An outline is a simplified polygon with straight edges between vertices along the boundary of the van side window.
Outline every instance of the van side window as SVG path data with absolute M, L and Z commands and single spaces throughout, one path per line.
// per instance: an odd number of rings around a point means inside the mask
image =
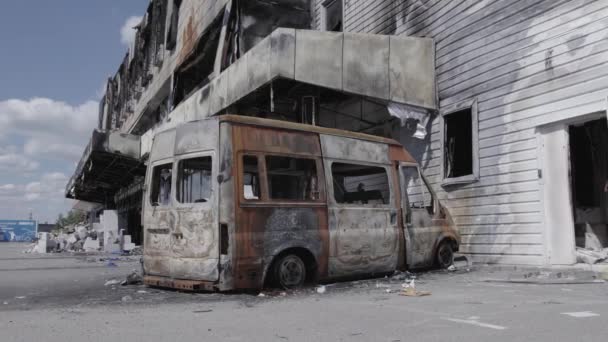
M 165 164 L 154 167 L 153 172 L 151 188 L 151 195 L 150 200 L 153 206 L 165 206 L 169 204 L 171 196 L 172 172 L 172 165 L 170 162 L 169 164 Z
M 317 171 L 316 161 L 312 159 L 306 159 L 277 156 L 266 156 L 266 167 L 270 199 L 281 200 L 314 201 L 319 199 Z
M 344 204 L 372 205 L 381 204 L 388 204 L 390 200 L 390 186 L 386 169 L 382 167 L 354 164 L 332 163 L 332 176 L 333 180 L 334 196 L 337 203 Z
M 243 156 L 243 194 L 245 200 L 260 200 L 260 185 L 259 180 L 258 157 L 256 156 Z
M 418 168 L 413 166 L 409 167 L 403 167 L 402 169 L 404 184 L 407 190 L 407 195 L 410 208 L 431 208 L 433 205 L 433 200 L 432 195 L 426 183 L 422 178 Z
M 177 196 L 178 203 L 203 203 L 208 202 L 212 194 L 212 183 L 211 179 L 212 169 L 212 158 L 207 156 L 208 157 L 201 157 L 180 161 L 178 165 Z

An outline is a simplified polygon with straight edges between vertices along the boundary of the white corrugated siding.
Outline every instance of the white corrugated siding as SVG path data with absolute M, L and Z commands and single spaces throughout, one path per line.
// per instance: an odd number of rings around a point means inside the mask
M 438 119 L 433 123 L 430 150 L 422 156 L 421 164 L 426 165 L 424 172 L 449 208 L 463 235 L 462 251 L 470 253 L 475 261 L 526 264 L 541 264 L 545 262 L 543 217 L 538 171 L 541 166 L 538 161 L 536 126 L 604 110 L 608 89 L 608 1 L 604 0 L 376 0 L 345 0 L 345 30 L 356 32 L 415 35 L 435 38 L 437 46 L 437 77 L 441 107 L 476 98 L 479 106 L 479 133 L 480 181 L 446 192 L 441 186 L 440 159 L 441 155 Z M 314 24 L 320 24 L 321 0 L 316 0 Z

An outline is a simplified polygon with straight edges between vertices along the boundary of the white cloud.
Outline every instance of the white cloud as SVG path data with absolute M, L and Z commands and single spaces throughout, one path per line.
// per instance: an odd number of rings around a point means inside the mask
M 0 171 L 28 172 L 34 171 L 38 169 L 40 165 L 38 162 L 32 160 L 22 155 L 10 153 L 12 154 L 8 154 L 0 155 Z
M 27 218 L 31 212 L 35 218 L 41 222 L 54 222 L 58 214 L 67 212 L 71 207 L 73 201 L 64 198 L 64 192 L 68 177 L 62 173 L 45 173 L 38 180 L 24 184 L 0 184 L 0 217 L 11 219 Z
M 64 159 L 68 161 L 78 160 L 81 156 L 86 146 L 80 144 L 60 142 L 54 142 L 53 139 L 49 139 L 45 136 L 40 138 L 33 138 L 26 142 L 24 146 L 24 151 L 27 156 L 46 155 L 51 155 L 59 159 Z
M 122 27 L 120 31 L 121 37 L 121 43 L 125 45 L 126 47 L 131 48 L 134 42 L 135 38 L 136 30 L 133 28 L 140 24 L 142 20 L 142 16 L 130 16 L 126 21 Z
M 94 101 L 88 101 L 75 107 L 64 102 L 43 98 L 34 98 L 30 100 L 11 99 L 4 101 L 0 101 L 0 126 L 0 136 L 17 135 L 24 141 L 23 155 L 18 155 L 18 151 L 13 146 L 11 153 L 5 153 L 6 157 L 5 163 L 25 165 L 24 156 L 42 156 L 46 158 L 73 161 L 78 159 L 84 149 L 93 129 L 97 124 L 99 105 Z M 35 165 L 29 163 L 30 169 Z
M 73 105 L 60 101 L 44 98 L 34 98 L 29 100 L 15 99 L 0 101 L 0 135 L 3 144 L 0 148 L 0 180 L 7 184 L 0 184 L 0 217 L 13 218 L 27 218 L 31 210 L 36 219 L 43 221 L 54 221 L 59 212 L 65 212 L 70 209 L 72 201 L 65 198 L 64 191 L 68 178 L 82 154 L 91 136 L 92 131 L 97 125 L 99 105 L 94 101 L 88 101 L 79 105 Z

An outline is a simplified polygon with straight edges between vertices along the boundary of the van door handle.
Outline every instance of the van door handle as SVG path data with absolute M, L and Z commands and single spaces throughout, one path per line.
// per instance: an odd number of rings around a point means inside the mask
M 393 225 L 397 224 L 397 214 L 396 212 L 392 212 L 390 215 L 390 223 Z

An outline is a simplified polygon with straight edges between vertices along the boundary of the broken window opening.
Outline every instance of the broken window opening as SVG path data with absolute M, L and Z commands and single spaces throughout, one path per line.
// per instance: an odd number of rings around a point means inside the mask
M 164 53 L 166 21 L 167 12 L 168 4 L 168 0 L 154 0 L 153 19 L 153 43 L 154 41 L 152 52 L 153 52 L 152 59 L 155 66 L 161 66 L 164 58 Z
M 315 201 L 319 199 L 317 171 L 316 161 L 312 159 L 306 159 L 276 156 L 266 156 L 266 164 L 269 194 L 271 199 L 278 200 L 311 201 Z
M 260 200 L 260 184 L 259 179 L 258 156 L 243 156 L 243 195 L 245 200 Z
M 226 32 L 224 45 L 220 55 L 221 63 L 220 72 L 223 71 L 241 57 L 241 39 L 240 35 L 241 29 L 241 16 L 240 1 L 233 1 L 230 9 L 227 8 L 225 14 L 229 14 L 225 27 Z M 224 18 L 225 22 L 226 18 Z
M 379 204 L 388 204 L 390 200 L 390 188 L 387 171 L 384 167 L 355 164 L 332 163 L 332 175 L 335 201 L 340 204 L 348 204 L 367 205 L 371 206 Z
M 174 50 L 177 44 L 179 24 L 179 14 L 182 0 L 173 0 L 170 25 L 169 29 L 167 34 L 166 43 L 167 50 Z
M 324 22 L 323 31 L 343 32 L 343 7 L 342 0 L 326 0 L 322 5 L 323 16 L 324 18 Z
M 471 107 L 444 116 L 445 132 L 444 150 L 445 166 L 445 178 L 456 178 L 473 174 L 474 165 L 473 144 L 473 115 Z
M 179 167 L 179 173 L 177 187 L 177 199 L 179 203 L 205 203 L 210 200 L 212 193 L 212 184 L 211 180 L 212 170 L 212 157 L 201 157 L 180 161 L 178 165 Z
M 152 182 L 152 188 L 150 200 L 151 200 L 153 206 L 167 206 L 170 202 L 172 182 L 172 165 L 170 162 L 169 164 L 165 164 L 154 167 L 153 171 Z
M 181 64 L 174 77 L 173 108 L 177 107 L 179 104 L 210 82 L 209 76 L 213 74 L 216 54 L 218 48 L 221 28 L 221 14 L 210 27 L 209 31 L 200 38 L 192 54 Z

